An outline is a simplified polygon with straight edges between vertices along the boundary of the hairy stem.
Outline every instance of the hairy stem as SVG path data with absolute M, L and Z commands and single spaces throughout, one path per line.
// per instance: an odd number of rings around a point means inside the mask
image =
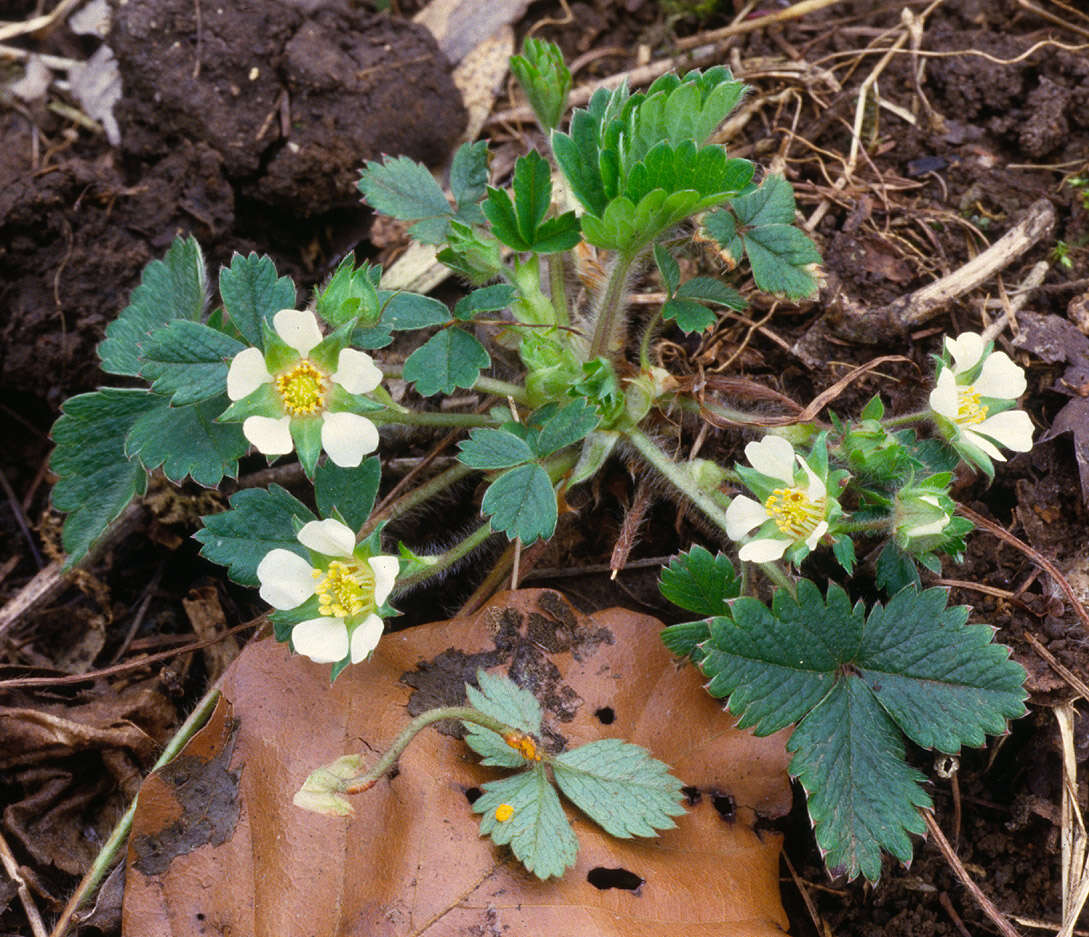
M 785 589 L 792 595 L 796 595 L 796 587 L 794 583 L 783 569 L 776 562 L 766 562 L 758 564 L 762 571 L 775 585 Z
M 590 360 L 603 356 L 609 357 L 619 337 L 619 331 L 623 321 L 624 305 L 628 275 L 635 257 L 627 253 L 619 253 L 616 258 L 608 279 L 605 291 L 601 296 L 596 310 L 594 329 L 589 354 Z
M 365 538 L 379 523 L 388 522 L 404 514 L 455 484 L 474 470 L 460 463 L 456 463 L 422 485 L 408 492 L 381 512 L 371 516 L 361 535 Z
M 640 343 L 640 365 L 643 371 L 648 371 L 652 366 L 649 355 L 650 343 L 656 330 L 661 320 L 661 308 L 648 320 L 644 328 Z
M 394 596 L 406 589 L 417 585 L 445 570 L 482 544 L 493 534 L 490 523 L 487 521 L 448 550 L 436 555 L 422 558 L 427 566 L 413 574 L 398 579 Z
M 480 376 L 473 384 L 471 390 L 505 398 L 510 397 L 520 404 L 528 404 L 528 398 L 525 388 L 521 385 L 484 376 Z M 392 378 L 399 379 L 403 378 L 403 366 L 386 364 L 379 364 L 385 378 Z
M 385 409 L 380 411 L 371 411 L 365 415 L 375 423 L 380 425 L 396 423 L 417 426 L 454 427 L 464 427 L 469 428 L 485 426 L 496 426 L 496 421 L 491 417 L 484 414 L 431 411 L 421 411 Z
M 894 428 L 916 422 L 924 422 L 933 419 L 933 411 L 929 408 L 918 411 L 914 411 L 894 417 L 889 417 L 881 420 L 881 424 L 887 428 Z
M 569 312 L 567 308 L 565 255 L 564 251 L 550 255 L 547 259 L 551 300 L 555 313 L 557 325 L 565 326 L 570 324 Z

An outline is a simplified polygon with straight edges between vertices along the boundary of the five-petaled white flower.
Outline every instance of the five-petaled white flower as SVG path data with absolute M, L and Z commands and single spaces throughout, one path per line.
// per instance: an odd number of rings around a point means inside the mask
M 381 383 L 382 373 L 368 354 L 345 346 L 348 338 L 338 332 L 323 339 L 315 314 L 305 310 L 283 309 L 273 316 L 274 333 L 268 330 L 265 351 L 251 346 L 233 357 L 227 375 L 227 395 L 235 403 L 220 419 L 243 420 L 243 434 L 259 451 L 267 455 L 282 455 L 298 449 L 300 459 L 311 476 L 321 448 L 338 467 L 358 467 L 364 456 L 377 448 L 379 437 L 374 423 L 356 411 L 361 405 L 355 396 L 371 392 Z
M 294 649 L 319 663 L 336 663 L 349 656 L 353 664 L 364 660 L 376 646 L 383 632 L 383 622 L 377 613 L 392 591 L 400 561 L 394 556 L 368 556 L 356 545 L 354 531 L 333 518 L 305 523 L 296 537 L 311 553 L 310 562 L 288 549 L 278 548 L 267 553 L 257 568 L 261 597 L 275 609 L 294 610 L 315 595 L 319 616 L 296 623 L 290 633 Z
M 1033 425 L 1025 411 L 1011 409 L 1027 387 L 1024 371 L 1003 352 L 991 351 L 992 346 L 977 333 L 967 332 L 954 339 L 945 337 L 945 347 L 952 358 L 952 364 L 941 363 L 935 387 L 929 398 L 930 407 L 939 418 L 939 425 L 954 447 L 964 446 L 963 456 L 988 471 L 990 464 L 982 464 L 970 447 L 995 460 L 1006 461 L 996 443 L 1017 452 L 1028 452 L 1032 447 Z
M 745 454 L 753 468 L 768 481 L 770 492 L 762 503 L 743 495 L 735 496 L 726 511 L 726 532 L 733 540 L 741 540 L 758 527 L 756 536 L 741 547 L 738 555 L 742 561 L 765 562 L 780 559 L 789 548 L 802 542 L 811 551 L 829 529 L 827 485 L 800 455 L 796 455 L 790 442 L 778 436 L 767 436 L 763 440 L 746 444 Z

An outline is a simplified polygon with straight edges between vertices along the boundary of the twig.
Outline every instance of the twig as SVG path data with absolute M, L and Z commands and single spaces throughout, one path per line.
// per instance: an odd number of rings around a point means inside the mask
M 15 859 L 1 832 L 0 835 L 0 861 L 3 865 L 6 873 L 16 885 L 18 894 L 31 927 L 34 937 L 46 937 L 47 931 L 30 891 Z
M 1019 6 L 1041 18 L 1059 26 L 1084 36 L 1089 37 L 1089 29 L 1075 25 L 1069 21 L 1069 19 L 1058 16 L 1047 11 L 1026 0 L 1017 0 Z
M 1084 681 L 1061 663 L 1039 640 L 1031 631 L 1025 631 L 1024 635 L 1037 653 L 1071 688 L 1074 692 L 1089 702 L 1089 688 Z
M 30 18 L 22 22 L 8 24 L 0 28 L 0 41 L 27 34 L 39 34 L 37 38 L 44 38 L 59 22 L 63 22 L 68 13 L 81 0 L 62 0 L 50 13 Z
M 4 472 L 0 469 L 0 485 L 9 501 L 16 523 L 28 545 L 32 556 L 39 570 L 45 565 L 28 525 L 21 505 Z
M 1008 324 L 1016 322 L 1016 317 L 1028 300 L 1032 292 L 1042 284 L 1050 268 L 1049 264 L 1043 260 L 1034 265 L 1019 285 L 1012 299 L 1006 298 L 1004 303 L 1005 309 L 1003 315 L 985 327 L 982 333 L 983 341 L 988 342 L 993 341 L 1004 329 Z

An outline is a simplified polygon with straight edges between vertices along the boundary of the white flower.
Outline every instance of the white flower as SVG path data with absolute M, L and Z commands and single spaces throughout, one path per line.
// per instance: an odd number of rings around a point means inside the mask
M 953 360 L 953 366 L 942 364 L 936 384 L 928 399 L 932 410 L 946 422 L 946 431 L 953 445 L 962 440 L 995 460 L 1006 461 L 996 443 L 1017 452 L 1028 452 L 1032 446 L 1033 426 L 1026 412 L 1011 409 L 1013 402 L 1025 392 L 1026 384 L 1024 372 L 1003 352 L 986 353 L 988 346 L 979 334 L 968 331 L 955 339 L 945 338 L 945 346 Z
M 800 455 L 796 455 L 792 445 L 782 437 L 768 436 L 761 441 L 748 443 L 745 454 L 753 468 L 772 482 L 782 482 L 781 487 L 774 488 L 763 503 L 743 495 L 735 496 L 726 511 L 726 532 L 733 540 L 740 540 L 760 527 L 759 535 L 742 546 L 738 555 L 742 561 L 765 562 L 780 559 L 788 548 L 802 542 L 812 551 L 828 529 L 827 515 L 828 503 L 826 484 Z M 804 480 L 798 481 L 797 466 L 803 470 Z
M 298 623 L 292 629 L 291 640 L 296 650 L 319 663 L 336 663 L 350 655 L 352 664 L 364 660 L 376 646 L 383 631 L 383 623 L 377 612 L 391 593 L 400 564 L 395 556 L 359 556 L 352 530 L 334 518 L 306 523 L 298 533 L 298 540 L 314 554 L 319 554 L 316 566 L 289 550 L 280 548 L 269 551 L 257 568 L 261 597 L 274 608 L 281 610 L 295 609 L 316 594 L 319 616 Z
M 359 466 L 364 456 L 378 448 L 379 435 L 373 421 L 351 410 L 350 396 L 372 392 L 381 382 L 382 374 L 369 355 L 338 342 L 324 341 L 315 314 L 304 310 L 284 309 L 276 313 L 272 320 L 276 334 L 295 354 L 273 374 L 268 365 L 269 354 L 251 346 L 233 357 L 227 376 L 227 394 L 232 401 L 241 401 L 268 385 L 272 393 L 255 405 L 260 412 L 245 415 L 242 432 L 259 451 L 269 456 L 290 453 L 295 447 L 292 425 L 317 420 L 320 424 L 320 445 L 336 465 L 347 468 Z M 300 451 L 304 464 L 308 461 Z

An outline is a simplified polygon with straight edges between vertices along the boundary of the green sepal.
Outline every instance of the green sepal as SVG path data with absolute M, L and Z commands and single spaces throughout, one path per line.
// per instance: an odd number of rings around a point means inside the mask
M 289 426 L 296 453 L 306 475 L 312 481 L 314 480 L 317 463 L 321 453 L 321 441 L 322 419 L 316 415 L 308 417 L 292 417 Z
M 856 556 L 853 541 L 850 536 L 844 535 L 833 538 L 833 553 L 837 561 L 847 574 L 851 576 L 856 560 Z
M 348 321 L 354 320 L 362 327 L 375 327 L 381 316 L 381 306 L 375 281 L 371 274 L 373 268 L 366 262 L 356 268 L 354 251 L 348 253 L 340 262 L 333 274 L 315 294 L 315 310 L 318 316 L 334 328 L 338 328 Z
M 232 402 L 217 418 L 218 422 L 225 423 L 233 423 L 242 422 L 250 416 L 263 416 L 276 419 L 280 418 L 285 414 L 282 401 L 272 382 L 266 382 L 242 399 Z
M 312 595 L 305 602 L 293 609 L 287 610 L 273 610 L 269 613 L 269 617 L 274 627 L 274 633 L 278 641 L 285 643 L 290 643 L 290 633 L 295 624 L 322 616 L 320 611 L 318 596 Z M 292 644 L 290 649 L 295 650 Z
M 328 373 L 335 373 L 339 365 L 339 358 L 340 352 L 350 345 L 357 324 L 355 318 L 349 318 L 333 331 L 324 337 L 322 341 L 309 352 L 308 357 Z
M 262 344 L 267 370 L 274 375 L 291 367 L 301 361 L 302 357 L 297 350 L 282 339 L 276 331 L 271 321 L 265 319 L 261 321 L 262 337 Z
M 373 508 L 380 482 L 381 469 L 378 457 L 372 455 L 355 468 L 343 468 L 327 459 L 317 467 L 314 478 L 314 488 L 316 504 L 322 517 L 331 517 L 336 511 L 352 531 L 359 531 L 368 519 Z
M 263 332 L 261 323 L 272 319 L 275 313 L 283 309 L 294 309 L 296 302 L 295 287 L 290 278 L 283 276 L 278 278 L 274 263 L 269 257 L 252 252 L 245 256 L 237 252 L 232 256 L 230 266 L 221 268 L 219 279 L 219 290 L 227 315 L 246 343 L 253 347 L 263 348 Z

